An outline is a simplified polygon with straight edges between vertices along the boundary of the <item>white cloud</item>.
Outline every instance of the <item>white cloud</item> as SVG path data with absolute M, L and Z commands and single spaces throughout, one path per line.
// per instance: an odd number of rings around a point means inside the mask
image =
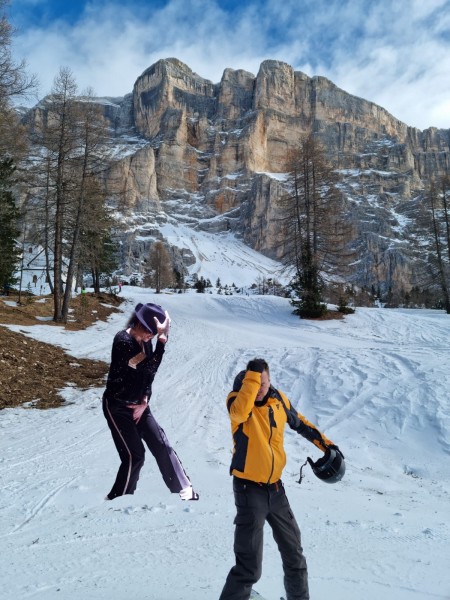
M 445 27 L 440 14 L 438 19 L 435 10 L 448 2 L 437 1 L 425 7 L 418 3 L 411 4 L 409 12 L 399 11 L 395 13 L 378 10 L 371 14 L 368 20 L 368 34 L 361 39 L 356 53 L 338 52 L 336 60 L 327 70 L 327 76 L 345 90 L 373 101 L 387 109 L 398 118 L 406 123 L 423 129 L 429 126 L 450 127 L 450 113 L 446 108 L 450 99 L 450 84 L 448 77 L 450 62 L 448 51 L 449 42 L 441 34 Z
M 92 86 L 98 95 L 118 96 L 131 92 L 136 78 L 159 58 L 177 57 L 202 77 L 218 82 L 225 68 L 244 69 L 256 74 L 262 61 L 266 59 L 282 60 L 311 76 L 324 75 L 345 90 L 381 105 L 405 123 L 422 129 L 432 125 L 450 129 L 449 31 L 450 25 L 449 0 L 386 0 L 376 3 L 365 0 L 357 3 L 333 0 L 305 1 L 299 9 L 298 0 L 287 0 L 281 4 L 274 0 L 248 2 L 230 14 L 211 0 L 170 0 L 164 7 L 151 11 L 144 2 L 135 10 L 110 2 L 106 4 L 92 3 L 88 5 L 82 18 L 72 26 L 60 22 L 52 23 L 46 28 L 24 28 L 17 40 L 15 55 L 28 61 L 30 71 L 37 73 L 41 83 L 41 95 L 47 93 L 60 66 L 70 66 L 81 88 Z

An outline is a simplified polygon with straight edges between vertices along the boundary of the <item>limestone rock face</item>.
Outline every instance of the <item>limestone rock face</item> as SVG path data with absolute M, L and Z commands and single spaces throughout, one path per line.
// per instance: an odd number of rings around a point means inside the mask
M 412 214 L 423 193 L 424 183 L 432 176 L 436 177 L 448 172 L 450 156 L 450 130 L 428 129 L 423 131 L 407 126 L 380 106 L 347 93 L 323 77 L 309 77 L 281 61 L 267 60 L 262 63 L 256 76 L 246 71 L 225 69 L 221 81 L 216 84 L 198 75 L 178 59 L 169 58 L 153 64 L 136 80 L 132 93 L 121 99 L 103 99 L 104 113 L 118 144 L 129 135 L 127 152 L 120 156 L 105 177 L 105 188 L 121 209 L 154 225 L 172 219 L 212 231 L 232 230 L 254 248 L 274 258 L 279 258 L 282 251 L 278 213 L 278 200 L 285 190 L 282 176 L 288 169 L 288 154 L 297 148 L 302 137 L 313 131 L 326 149 L 329 159 L 342 176 L 342 188 L 348 199 L 360 256 L 360 271 L 355 274 L 355 282 L 369 286 L 374 281 L 408 287 L 415 283 L 414 262 L 418 259 L 406 242 L 409 231 L 400 225 L 404 216 Z M 45 118 L 45 106 L 34 111 L 35 120 Z M 134 244 L 129 234 L 126 243 Z
M 253 101 L 255 81 L 254 75 L 244 70 L 239 70 L 225 69 L 217 93 L 217 117 L 228 121 L 237 120 L 243 115 L 252 110 L 253 106 Z
M 157 182 L 154 151 L 151 146 L 146 146 L 127 156 L 113 163 L 112 167 L 106 174 L 104 181 L 105 188 L 108 195 L 118 199 L 118 204 L 122 210 L 144 210 L 149 207 L 150 202 L 159 206 L 159 199 L 156 182 Z
M 256 80 L 253 106 L 254 110 L 268 110 L 282 113 L 287 116 L 297 117 L 297 109 L 295 99 L 295 77 L 293 67 L 279 61 L 267 60 L 261 64 Z
M 168 59 L 159 61 L 144 72 L 136 81 L 133 92 L 133 102 L 136 127 L 139 133 L 147 137 L 151 138 L 161 133 L 165 135 L 172 133 L 176 138 L 176 131 L 179 127 L 180 121 L 179 115 L 183 113 L 193 116 L 197 113 L 202 116 L 213 117 L 216 107 L 216 86 L 192 72 L 188 67 L 176 59 Z
M 263 174 L 254 178 L 246 200 L 243 204 L 241 220 L 239 230 L 245 242 L 253 248 L 264 253 L 268 253 L 273 258 L 280 259 L 284 250 L 283 237 L 279 224 L 279 204 L 278 200 L 285 190 L 281 182 L 267 175 Z

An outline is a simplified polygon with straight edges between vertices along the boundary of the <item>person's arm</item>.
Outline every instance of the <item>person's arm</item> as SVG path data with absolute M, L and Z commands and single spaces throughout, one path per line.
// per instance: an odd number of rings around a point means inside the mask
M 163 323 L 160 323 L 156 316 L 154 318 L 157 329 L 157 341 L 155 351 L 152 353 L 149 364 L 146 369 L 147 377 L 144 392 L 144 401 L 148 401 L 151 393 L 152 384 L 157 371 L 162 361 L 165 350 L 165 344 L 167 343 L 170 329 L 171 321 L 169 314 L 166 310 L 165 315 L 166 317 Z M 152 348 L 151 342 L 149 342 L 149 348 Z
M 332 447 L 337 448 L 332 441 L 319 431 L 319 429 L 304 416 L 295 410 L 286 396 L 280 392 L 279 393 L 287 416 L 288 424 L 291 428 L 324 452 L 325 452 L 328 447 Z
M 232 422 L 238 424 L 245 422 L 249 417 L 253 409 L 258 392 L 261 386 L 261 373 L 263 369 L 259 370 L 259 366 L 257 365 L 246 371 L 239 391 L 234 391 L 229 394 L 227 398 L 227 408 Z
M 297 432 L 324 452 L 325 452 L 327 448 L 334 445 L 332 441 L 326 437 L 323 433 L 321 433 L 317 427 L 304 417 L 301 413 L 296 413 L 299 420 L 299 424 L 296 429 Z
M 162 361 L 163 356 L 165 351 L 165 342 L 163 342 L 158 339 L 156 344 L 155 351 L 153 352 L 148 365 L 146 368 L 146 383 L 144 391 L 145 396 L 149 398 L 151 394 L 152 384 L 155 377 L 157 371 Z M 149 342 L 150 347 L 152 342 Z

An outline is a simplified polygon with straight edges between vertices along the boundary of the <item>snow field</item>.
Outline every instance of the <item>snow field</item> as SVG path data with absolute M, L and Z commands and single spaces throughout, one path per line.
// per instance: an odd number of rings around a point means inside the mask
M 167 491 L 149 452 L 135 495 L 104 502 L 119 463 L 101 408 L 101 388 L 81 392 L 70 387 L 63 391 L 68 405 L 54 410 L 7 409 L 0 413 L 0 470 L 1 474 L 0 533 L 2 560 L 0 591 L 1 599 L 76 600 L 213 600 L 218 597 L 233 559 L 233 521 L 235 512 L 228 469 L 231 455 L 231 434 L 224 401 L 236 374 L 254 356 L 264 356 L 270 364 L 272 383 L 284 391 L 300 411 L 340 446 L 346 457 L 347 473 L 339 484 L 327 485 L 315 478 L 308 465 L 303 482 L 298 486 L 299 469 L 308 455 L 317 459 L 320 453 L 308 441 L 286 429 L 287 463 L 283 477 L 290 502 L 299 524 L 309 567 L 311 599 L 331 597 L 335 600 L 432 600 L 450 598 L 450 579 L 448 574 L 450 466 L 449 358 L 450 318 L 441 311 L 362 309 L 340 321 L 314 322 L 296 319 L 286 299 L 263 296 L 216 296 L 197 294 L 156 295 L 128 286 L 122 291 L 130 298 L 122 313 L 83 332 L 66 332 L 44 325 L 11 328 L 62 347 L 75 356 L 108 360 L 113 336 L 124 324 L 136 302 L 157 302 L 167 308 L 174 322 L 165 357 L 155 380 L 151 403 L 154 414 L 167 433 L 201 497 L 199 502 L 183 503 Z M 269 600 L 276 600 L 283 594 L 281 562 L 267 526 L 262 579 L 256 589 Z

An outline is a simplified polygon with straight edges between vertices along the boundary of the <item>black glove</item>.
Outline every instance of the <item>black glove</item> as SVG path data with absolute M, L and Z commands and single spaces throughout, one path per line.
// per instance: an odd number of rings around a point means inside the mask
M 250 361 L 247 365 L 247 370 L 249 370 L 255 372 L 262 373 L 266 368 L 267 370 L 267 364 L 265 360 L 261 359 L 255 359 Z
M 235 377 L 233 385 L 233 391 L 237 392 L 241 389 L 243 381 L 246 371 L 242 370 L 244 371 L 239 372 L 237 376 Z
M 338 446 L 336 445 L 329 445 L 328 448 L 333 449 L 337 452 L 339 453 L 342 458 L 342 459 L 346 459 L 345 458 L 343 454 L 340 450 Z

